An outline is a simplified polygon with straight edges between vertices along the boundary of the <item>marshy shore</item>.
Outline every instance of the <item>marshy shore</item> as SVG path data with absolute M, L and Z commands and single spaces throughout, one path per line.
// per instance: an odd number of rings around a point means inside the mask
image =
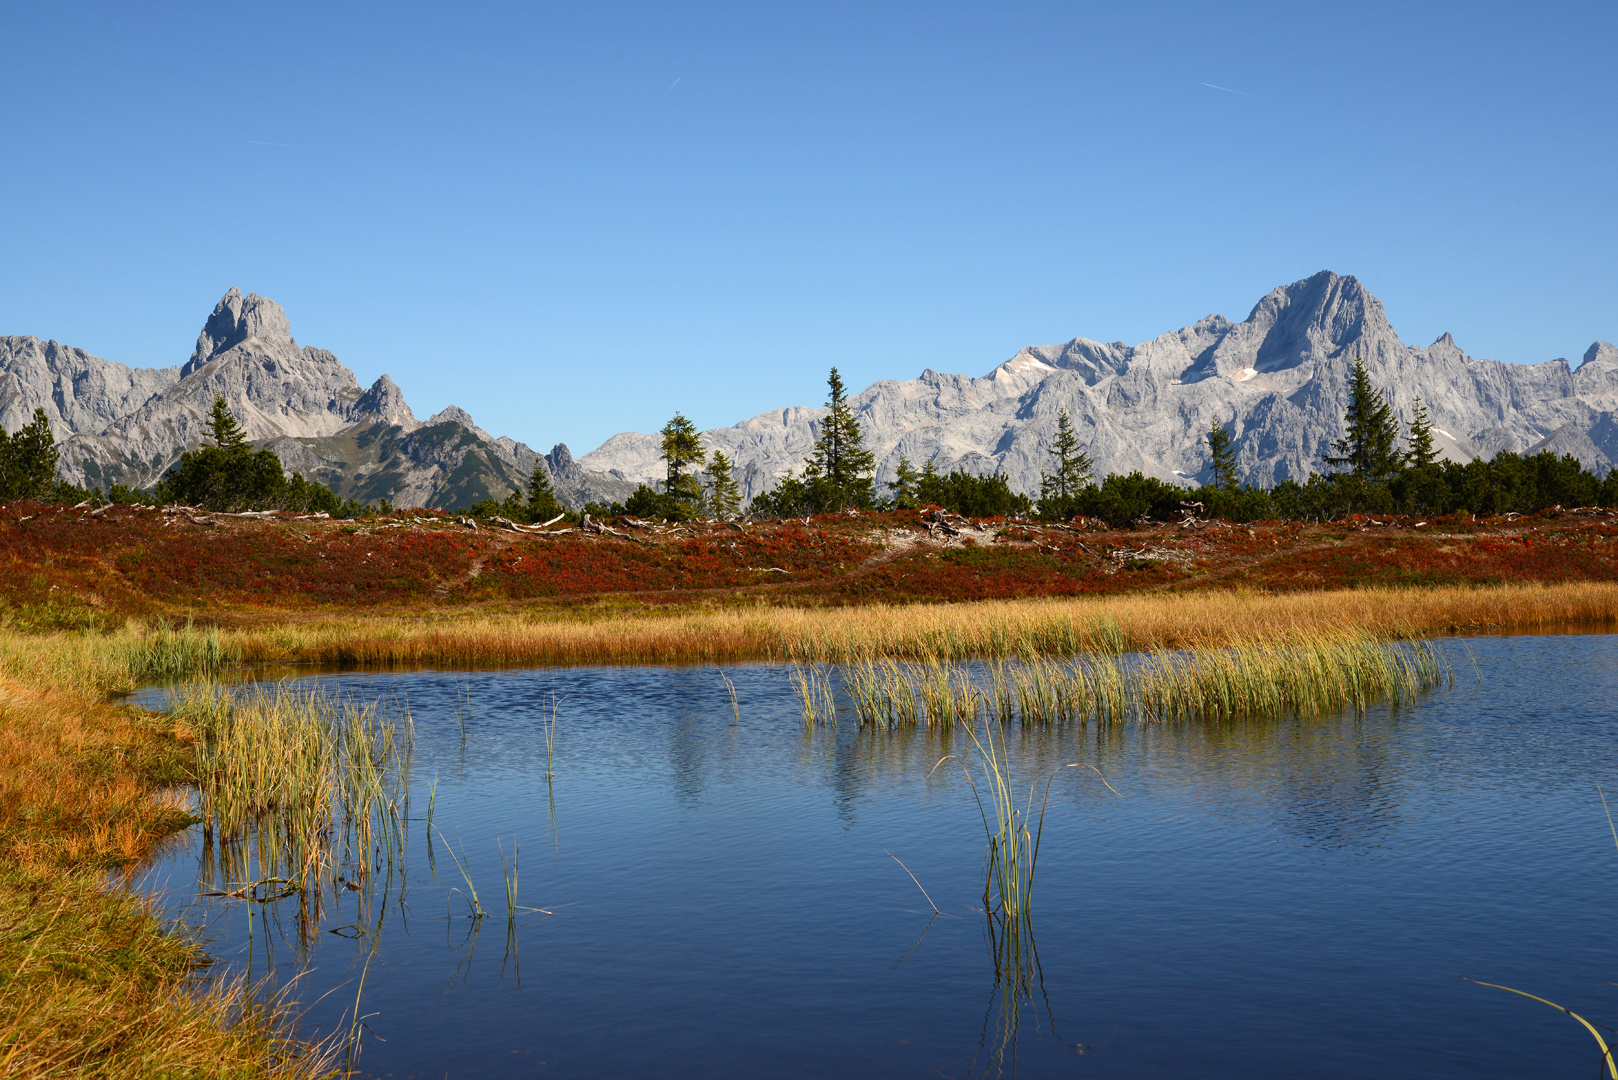
M 192 822 L 184 789 L 199 778 L 199 732 L 182 720 L 114 703 L 117 697 L 152 681 L 216 676 L 241 665 L 392 668 L 773 661 L 809 665 L 1067 657 L 1129 649 L 1214 649 L 1352 634 L 1376 640 L 1460 633 L 1610 630 L 1618 621 L 1618 583 L 1589 582 L 1290 593 L 1205 592 L 852 607 L 716 606 L 632 611 L 433 609 L 430 616 L 313 614 L 234 627 L 129 622 L 114 631 L 0 632 L 0 960 L 8 974 L 0 988 L 0 1066 L 19 1075 L 132 1077 L 176 1074 L 314 1076 L 330 1073 L 331 1053 L 296 1042 L 290 1009 L 256 1001 L 241 982 L 208 979 L 201 944 L 163 924 L 126 876 L 168 836 Z

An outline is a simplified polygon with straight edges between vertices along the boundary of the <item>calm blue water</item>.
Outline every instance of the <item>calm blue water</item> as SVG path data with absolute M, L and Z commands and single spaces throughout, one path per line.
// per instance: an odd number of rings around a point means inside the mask
M 1411 707 L 1309 722 L 1011 732 L 1019 774 L 1043 776 L 1068 761 L 1096 765 L 1119 795 L 1087 768 L 1063 770 L 1053 786 L 1033 904 L 1037 964 L 1023 965 L 1025 995 L 998 975 L 981 908 L 984 828 L 958 768 L 933 766 L 956 747 L 937 736 L 862 732 L 847 716 L 835 731 L 805 734 L 783 669 L 761 665 L 726 669 L 739 687 L 739 724 L 716 669 L 588 669 L 320 677 L 352 694 L 407 697 L 417 731 L 412 812 L 420 818 L 436 778 L 435 824 L 464 852 L 486 906 L 501 909 L 473 934 L 441 844 L 430 868 L 423 821 L 413 822 L 403 906 L 391 893 L 379 933 L 354 940 L 322 932 L 299 990 L 308 1037 L 343 1030 L 364 969 L 362 1071 L 387 1077 L 776 1076 L 1396 1077 L 1596 1075 L 1596 1043 L 1569 1018 L 1535 1002 L 1462 981 L 1457 974 L 1527 989 L 1604 1022 L 1618 1017 L 1618 858 L 1595 785 L 1618 792 L 1618 637 L 1556 635 L 1447 642 L 1458 682 Z M 300 971 L 291 900 L 271 907 L 197 898 L 199 837 L 159 862 L 150 879 L 177 914 L 212 926 L 214 951 L 231 966 Z M 497 844 L 521 846 L 520 902 L 556 913 L 523 919 L 508 942 Z M 555 780 L 547 784 L 541 727 L 559 696 Z M 471 682 L 472 714 L 464 747 L 456 716 L 457 679 Z M 937 916 L 891 853 L 904 861 L 944 914 Z M 354 922 L 353 899 L 326 926 Z

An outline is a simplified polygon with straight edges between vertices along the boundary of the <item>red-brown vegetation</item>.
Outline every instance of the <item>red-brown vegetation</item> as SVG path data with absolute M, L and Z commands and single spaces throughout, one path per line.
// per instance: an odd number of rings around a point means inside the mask
M 918 512 L 832 516 L 803 521 L 620 527 L 621 536 L 571 531 L 542 537 L 432 514 L 346 521 L 246 518 L 123 507 L 101 511 L 17 503 L 0 509 L 0 617 L 24 626 L 108 626 L 131 616 L 187 614 L 224 621 L 261 613 L 363 608 L 422 609 L 494 602 L 620 600 L 655 604 L 739 600 L 799 604 L 976 600 L 1237 588 L 1273 592 L 1388 586 L 1618 580 L 1618 516 L 1553 512 L 1516 520 L 1455 518 L 1424 522 L 1362 518 L 1319 525 L 1293 523 L 1162 525 L 1121 531 L 999 521 L 935 528 Z

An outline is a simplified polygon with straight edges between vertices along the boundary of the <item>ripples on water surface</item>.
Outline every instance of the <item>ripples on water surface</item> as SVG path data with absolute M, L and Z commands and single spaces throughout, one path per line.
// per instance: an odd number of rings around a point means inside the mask
M 1023 1004 L 1008 1014 L 981 912 L 984 827 L 958 769 L 933 766 L 958 746 L 938 734 L 862 732 L 846 713 L 838 729 L 805 734 L 783 668 L 735 667 L 740 724 L 716 669 L 638 668 L 320 676 L 352 696 L 403 695 L 417 725 L 411 812 L 420 819 L 436 778 L 435 823 L 465 855 L 490 916 L 472 936 L 441 844 L 433 880 L 422 820 L 412 821 L 404 907 L 395 888 L 375 939 L 319 934 L 298 996 L 308 1002 L 305 1035 L 343 1030 L 364 967 L 362 1072 L 387 1076 L 898 1076 L 1287 1077 L 1596 1075 L 1596 1044 L 1570 1019 L 1542 1005 L 1463 982 L 1456 973 L 1520 987 L 1607 1022 L 1618 1014 L 1618 856 L 1595 787 L 1618 788 L 1618 637 L 1564 635 L 1447 642 L 1458 683 L 1409 707 L 1308 722 L 1011 730 L 1012 757 L 1024 778 L 1072 761 L 1096 765 L 1122 798 L 1086 768 L 1065 770 L 1053 786 L 1032 910 L 1037 959 Z M 268 907 L 197 898 L 200 835 L 169 850 L 150 877 L 175 912 L 213 927 L 213 951 L 233 966 L 290 977 L 301 969 L 292 899 Z M 498 843 L 522 847 L 519 903 L 556 913 L 522 918 L 509 944 Z M 542 727 L 558 696 L 555 778 L 548 785 Z M 354 923 L 356 897 L 350 893 L 325 927 Z M 938 916 L 888 852 L 903 860 L 945 914 Z M 463 747 L 456 701 L 469 685 L 472 705 Z

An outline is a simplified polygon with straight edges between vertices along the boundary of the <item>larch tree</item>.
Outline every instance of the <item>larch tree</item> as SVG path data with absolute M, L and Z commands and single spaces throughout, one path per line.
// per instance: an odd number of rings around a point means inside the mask
M 665 493 L 670 498 L 671 518 L 685 520 L 695 516 L 703 495 L 701 482 L 694 473 L 703 466 L 706 457 L 697 431 L 691 421 L 677 411 L 672 419 L 661 429 L 663 457 L 667 465 Z
M 48 417 L 42 408 L 36 408 L 31 422 L 10 436 L 0 427 L 0 502 L 21 498 L 43 499 L 50 493 L 55 483 L 59 454 Z
M 210 411 L 209 424 L 210 433 L 216 445 L 223 449 L 231 451 L 245 449 L 247 443 L 244 430 L 234 416 L 222 395 L 217 395 Z
M 1229 430 L 1223 427 L 1216 418 L 1208 432 L 1207 437 L 1214 486 L 1226 491 L 1235 491 L 1239 486 L 1237 474 L 1237 459 Z
M 557 497 L 549 474 L 542 460 L 536 462 L 531 474 L 525 509 L 531 522 L 541 522 L 550 520 L 566 511 Z
M 1437 455 L 1433 444 L 1431 419 L 1419 395 L 1415 399 L 1413 409 L 1413 418 L 1410 424 L 1406 461 L 1411 468 L 1423 468 L 1436 462 Z
M 907 457 L 901 456 L 896 469 L 896 479 L 888 484 L 892 498 L 892 505 L 898 509 L 914 509 L 918 507 L 918 487 L 919 475 Z
M 845 389 L 837 369 L 833 366 L 828 377 L 828 415 L 822 423 L 821 432 L 813 453 L 806 462 L 805 482 L 816 495 L 823 511 L 835 511 L 850 507 L 870 508 L 874 500 L 872 472 L 875 464 L 874 454 L 863 446 L 861 429 L 846 399 Z
M 708 465 L 708 504 L 713 516 L 721 520 L 731 520 L 738 516 L 741 502 L 738 484 L 733 474 L 733 462 L 721 451 L 715 449 Z

